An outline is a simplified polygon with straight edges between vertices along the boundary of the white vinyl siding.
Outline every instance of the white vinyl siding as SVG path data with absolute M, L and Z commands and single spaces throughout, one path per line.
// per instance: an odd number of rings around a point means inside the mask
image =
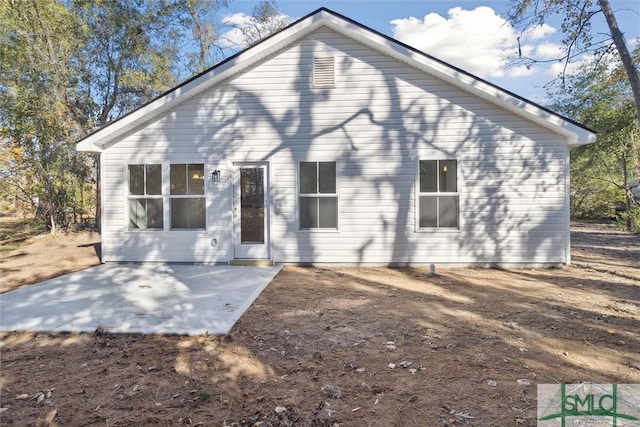
M 550 264 L 566 262 L 567 223 L 565 169 L 568 159 L 565 139 L 543 127 L 325 28 L 305 36 L 300 42 L 278 52 L 247 71 L 205 91 L 150 121 L 103 152 L 104 215 L 103 240 L 105 261 L 140 261 L 226 262 L 233 257 L 231 170 L 233 162 L 270 161 L 270 237 L 274 262 L 370 264 L 444 263 L 465 264 Z M 221 181 L 204 187 L 205 229 L 196 230 L 169 230 L 170 208 L 165 202 L 165 231 L 127 231 L 124 164 L 163 163 L 168 175 L 168 164 L 202 163 L 206 171 L 221 170 Z M 419 229 L 417 207 L 416 159 L 450 159 L 458 161 L 459 224 L 455 234 Z M 334 161 L 338 160 L 339 233 L 299 232 L 298 168 L 301 161 Z M 333 57 L 340 84 L 330 91 L 317 91 L 311 84 L 315 57 Z

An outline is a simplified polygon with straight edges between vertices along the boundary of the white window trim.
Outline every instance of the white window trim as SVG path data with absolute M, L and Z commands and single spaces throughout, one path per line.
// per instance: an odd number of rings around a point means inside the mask
M 209 228 L 209 213 L 210 167 L 201 159 L 196 160 L 174 161 L 168 161 L 152 157 L 148 159 L 143 159 L 135 157 L 122 162 L 123 168 L 123 178 L 124 206 L 122 218 L 123 228 L 121 232 L 128 234 L 157 233 L 162 232 L 168 232 L 172 234 L 185 233 L 195 234 L 208 232 Z M 171 200 L 170 189 L 170 164 L 204 164 L 204 173 L 205 177 L 204 188 L 204 194 L 196 196 L 205 199 L 205 228 L 171 228 L 171 208 L 170 204 Z M 129 227 L 129 201 L 130 197 L 136 198 L 129 195 L 129 174 L 128 169 L 129 165 L 143 165 L 153 164 L 157 164 L 161 165 L 162 183 L 161 182 L 162 194 L 154 197 L 163 199 L 163 228 L 150 228 L 138 229 Z M 103 224 L 106 212 L 103 208 Z M 106 197 L 106 193 L 103 190 L 102 198 Z M 190 194 L 185 197 L 193 197 Z M 179 197 L 175 195 L 172 197 Z
M 438 156 L 421 155 L 415 157 L 414 168 L 414 232 L 419 233 L 457 234 L 461 233 L 462 227 L 462 196 L 461 165 L 461 161 L 459 158 Z M 440 195 L 454 195 L 458 197 L 458 225 L 456 228 L 450 227 L 420 227 L 420 211 L 419 200 L 420 196 L 437 196 Z M 438 192 L 420 193 L 420 160 L 455 160 L 457 164 L 456 171 L 457 192 L 450 192 L 446 193 Z
M 296 208 L 295 212 L 296 216 L 296 232 L 301 233 L 340 233 L 340 221 L 341 217 L 340 212 L 340 186 L 339 188 L 340 180 L 340 163 L 334 159 L 322 159 L 320 160 L 297 160 L 295 164 L 296 171 L 295 174 L 296 179 L 295 183 L 296 187 Z M 306 197 L 335 197 L 337 206 L 336 205 L 337 215 L 336 228 L 300 228 L 300 197 Z M 303 162 L 313 162 L 317 164 L 323 162 L 334 162 L 336 165 L 336 193 L 310 193 L 300 194 L 300 164 Z M 317 168 L 317 173 L 319 173 L 319 168 Z

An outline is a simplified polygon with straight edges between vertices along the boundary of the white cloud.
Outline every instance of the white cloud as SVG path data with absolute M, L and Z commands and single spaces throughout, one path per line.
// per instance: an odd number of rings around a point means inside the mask
M 243 33 L 240 28 L 244 28 L 252 22 L 252 17 L 243 13 L 234 13 L 234 14 L 226 16 L 222 20 L 224 25 L 230 26 L 231 28 L 221 34 L 218 44 L 224 48 L 230 48 L 245 47 L 245 41 Z
M 577 75 L 587 69 L 594 69 L 597 63 L 605 64 L 609 72 L 612 72 L 621 64 L 616 50 L 606 53 L 604 57 L 597 57 L 585 52 L 566 65 L 565 61 L 559 62 L 555 62 L 548 67 L 547 75 L 552 78 L 557 78 L 562 75 L 564 75 L 568 77 Z
M 539 40 L 544 38 L 552 34 L 556 31 L 553 27 L 545 23 L 534 27 L 532 27 L 524 34 L 526 39 L 535 40 Z
M 506 68 L 510 58 L 514 58 L 520 50 L 524 56 L 537 51 L 533 41 L 540 41 L 556 31 L 547 24 L 533 28 L 522 35 L 490 7 L 482 6 L 471 11 L 456 7 L 449 10 L 446 18 L 434 13 L 426 15 L 422 20 L 412 17 L 390 21 L 393 27 L 393 37 L 427 53 L 481 77 L 514 77 L 534 74 L 533 68 L 521 67 Z
M 523 65 L 519 66 L 514 66 L 509 68 L 509 77 L 521 77 L 530 76 L 533 72 L 532 67 Z
M 223 48 L 243 48 L 265 37 L 283 27 L 289 24 L 292 20 L 288 15 L 280 14 L 274 16 L 266 22 L 257 22 L 253 16 L 242 13 L 236 13 L 225 16 L 222 20 L 222 24 L 231 28 L 221 34 L 219 40 L 218 45 Z
M 586 59 L 578 60 L 569 63 L 561 62 L 556 62 L 550 65 L 547 72 L 548 76 L 555 79 L 563 75 L 570 76 L 578 74 L 582 66 L 587 64 L 591 62 Z
M 561 58 L 564 54 L 564 46 L 556 43 L 547 42 L 543 42 L 535 47 L 535 58 L 540 60 L 544 60 Z

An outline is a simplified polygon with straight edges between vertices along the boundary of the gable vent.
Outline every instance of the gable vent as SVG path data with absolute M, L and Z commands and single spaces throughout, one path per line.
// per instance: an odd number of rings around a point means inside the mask
M 334 57 L 314 57 L 313 82 L 314 87 L 326 88 L 335 87 L 335 64 Z

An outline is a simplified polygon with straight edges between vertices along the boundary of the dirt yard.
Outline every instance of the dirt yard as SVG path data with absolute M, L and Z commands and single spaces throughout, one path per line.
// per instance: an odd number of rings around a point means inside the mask
M 100 237 L 98 233 L 86 231 L 82 232 L 60 233 L 53 236 L 44 232 L 45 230 L 36 228 L 30 221 L 18 217 L 4 216 L 0 215 L 0 294 L 30 284 L 49 279 L 100 264 Z
M 573 231 L 574 265 L 566 270 L 495 270 L 475 269 L 439 270 L 436 277 L 421 269 L 284 268 L 227 337 L 114 335 L 100 329 L 91 334 L 49 334 L 9 333 L 1 334 L 0 425 L 36 426 L 179 426 L 536 426 L 536 384 L 565 382 L 640 383 L 640 236 L 617 232 L 611 226 L 577 224 Z M 26 283 L 65 271 L 88 266 L 86 254 L 95 237 L 77 235 L 55 240 L 40 239 L 34 243 L 0 253 L 0 265 L 4 291 L 12 287 L 14 279 Z

